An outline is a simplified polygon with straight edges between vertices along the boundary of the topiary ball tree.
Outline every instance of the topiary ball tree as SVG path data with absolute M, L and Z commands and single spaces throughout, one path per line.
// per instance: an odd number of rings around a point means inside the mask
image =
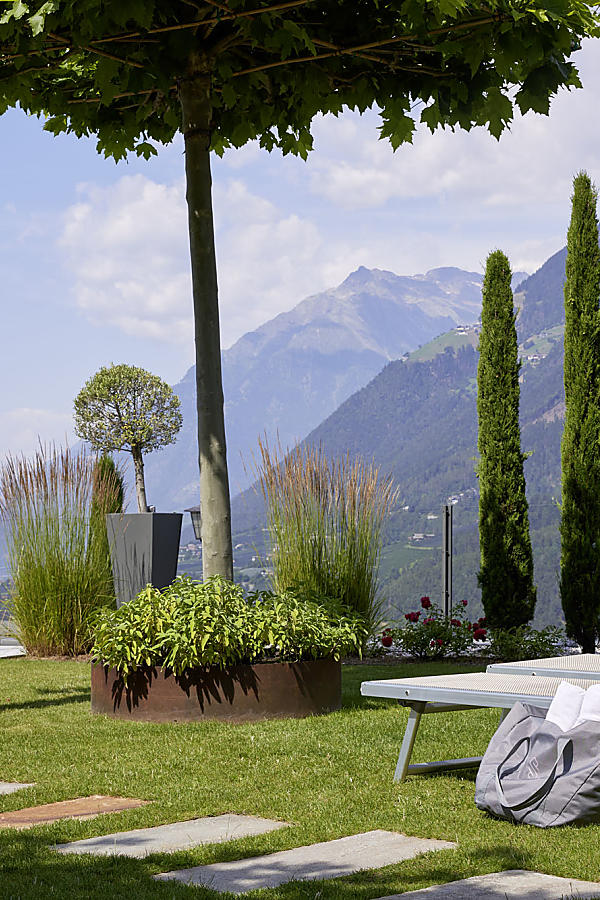
M 78 436 L 89 442 L 94 450 L 104 452 L 124 450 L 132 454 L 135 472 L 136 492 L 139 512 L 148 512 L 144 477 L 143 454 L 160 448 L 174 442 L 182 423 L 179 399 L 168 384 L 142 368 L 121 364 L 101 368 L 83 387 L 74 402 L 75 430 Z

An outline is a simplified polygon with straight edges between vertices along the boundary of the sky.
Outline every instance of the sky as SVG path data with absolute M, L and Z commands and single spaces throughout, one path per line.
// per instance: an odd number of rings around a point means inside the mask
M 307 162 L 249 145 L 213 160 L 213 191 L 223 348 L 308 296 L 340 283 L 360 265 L 411 275 L 446 265 L 482 272 L 487 254 L 498 247 L 508 254 L 513 270 L 532 272 L 566 243 L 572 178 L 582 168 L 600 185 L 600 167 L 597 98 L 600 87 L 600 43 L 588 41 L 575 57 L 584 85 L 582 90 L 562 91 L 554 100 L 549 117 L 532 114 L 517 118 L 499 142 L 482 129 L 464 132 L 418 130 L 414 142 L 393 153 L 387 141 L 379 141 L 377 113 L 321 117 L 314 122 L 315 148 Z M 73 443 L 72 403 L 82 386 L 101 366 L 120 363 L 142 366 L 174 385 L 193 362 L 193 334 L 182 140 L 179 136 L 150 162 L 132 158 L 118 164 L 97 154 L 94 140 L 46 134 L 39 120 L 12 109 L 0 118 L 0 262 L 2 274 L 0 384 L 0 456 L 33 452 L 38 442 Z

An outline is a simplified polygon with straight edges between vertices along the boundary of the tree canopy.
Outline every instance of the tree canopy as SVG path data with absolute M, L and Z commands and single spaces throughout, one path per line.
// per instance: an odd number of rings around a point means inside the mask
M 102 368 L 88 380 L 74 401 L 75 430 L 78 436 L 90 442 L 93 449 L 101 451 L 126 450 L 132 454 L 135 470 L 139 512 L 146 512 L 147 508 L 143 470 L 143 453 L 152 451 L 174 442 L 182 424 L 179 399 L 168 384 L 142 368 L 121 364 Z
M 0 113 L 17 104 L 29 112 L 47 116 L 47 130 L 97 136 L 99 150 L 119 160 L 131 149 L 147 157 L 156 151 L 151 141 L 169 142 L 182 124 L 178 87 L 180 81 L 199 73 L 210 74 L 211 148 L 219 153 L 258 138 L 262 147 L 306 155 L 312 145 L 310 122 L 318 112 L 339 114 L 344 107 L 362 111 L 374 105 L 381 110 L 381 135 L 397 146 L 412 138 L 417 116 L 429 127 L 486 125 L 496 137 L 512 119 L 514 108 L 547 113 L 551 96 L 562 86 L 579 86 L 578 74 L 570 59 L 583 37 L 597 34 L 596 5 L 576 0 L 478 0 L 286 0 L 118 0 L 13 0 L 0 18 Z

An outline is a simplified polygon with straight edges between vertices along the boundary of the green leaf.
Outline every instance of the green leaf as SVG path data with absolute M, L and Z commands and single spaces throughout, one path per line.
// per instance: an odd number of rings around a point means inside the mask
M 503 94 L 501 90 L 497 88 L 490 88 L 485 105 L 485 115 L 490 133 L 498 139 L 506 126 L 512 120 L 513 114 L 513 109 L 512 104 L 509 98 Z
M 59 5 L 57 0 L 47 0 L 37 11 L 33 16 L 29 17 L 28 21 L 31 27 L 33 36 L 36 36 L 44 30 L 46 16 L 58 9 Z
M 6 24 L 12 19 L 18 20 L 26 16 L 29 11 L 28 6 L 21 0 L 14 0 L 12 8 L 6 11 L 0 18 L 0 24 Z
M 139 143 L 135 145 L 135 151 L 138 156 L 142 156 L 146 160 L 153 156 L 157 156 L 158 154 L 156 147 L 150 143 L 145 141 Z
M 380 139 L 389 138 L 391 144 L 394 150 L 398 149 L 403 143 L 412 143 L 415 126 L 414 118 L 406 114 L 397 115 L 392 119 L 385 121 L 379 129 L 380 133 Z

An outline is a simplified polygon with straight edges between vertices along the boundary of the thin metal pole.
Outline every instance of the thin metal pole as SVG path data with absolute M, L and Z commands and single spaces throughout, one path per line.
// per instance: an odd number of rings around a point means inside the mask
M 448 528 L 448 505 L 444 505 L 442 512 L 442 603 L 445 617 L 448 618 Z
M 442 600 L 444 612 L 444 616 L 448 618 L 452 610 L 452 520 L 453 513 L 451 504 L 447 504 L 443 507 L 442 536 Z
M 448 545 L 447 549 L 448 555 L 448 584 L 447 588 L 448 594 L 448 599 L 449 615 L 452 616 L 453 602 L 453 504 L 448 507 L 449 512 L 448 521 Z

